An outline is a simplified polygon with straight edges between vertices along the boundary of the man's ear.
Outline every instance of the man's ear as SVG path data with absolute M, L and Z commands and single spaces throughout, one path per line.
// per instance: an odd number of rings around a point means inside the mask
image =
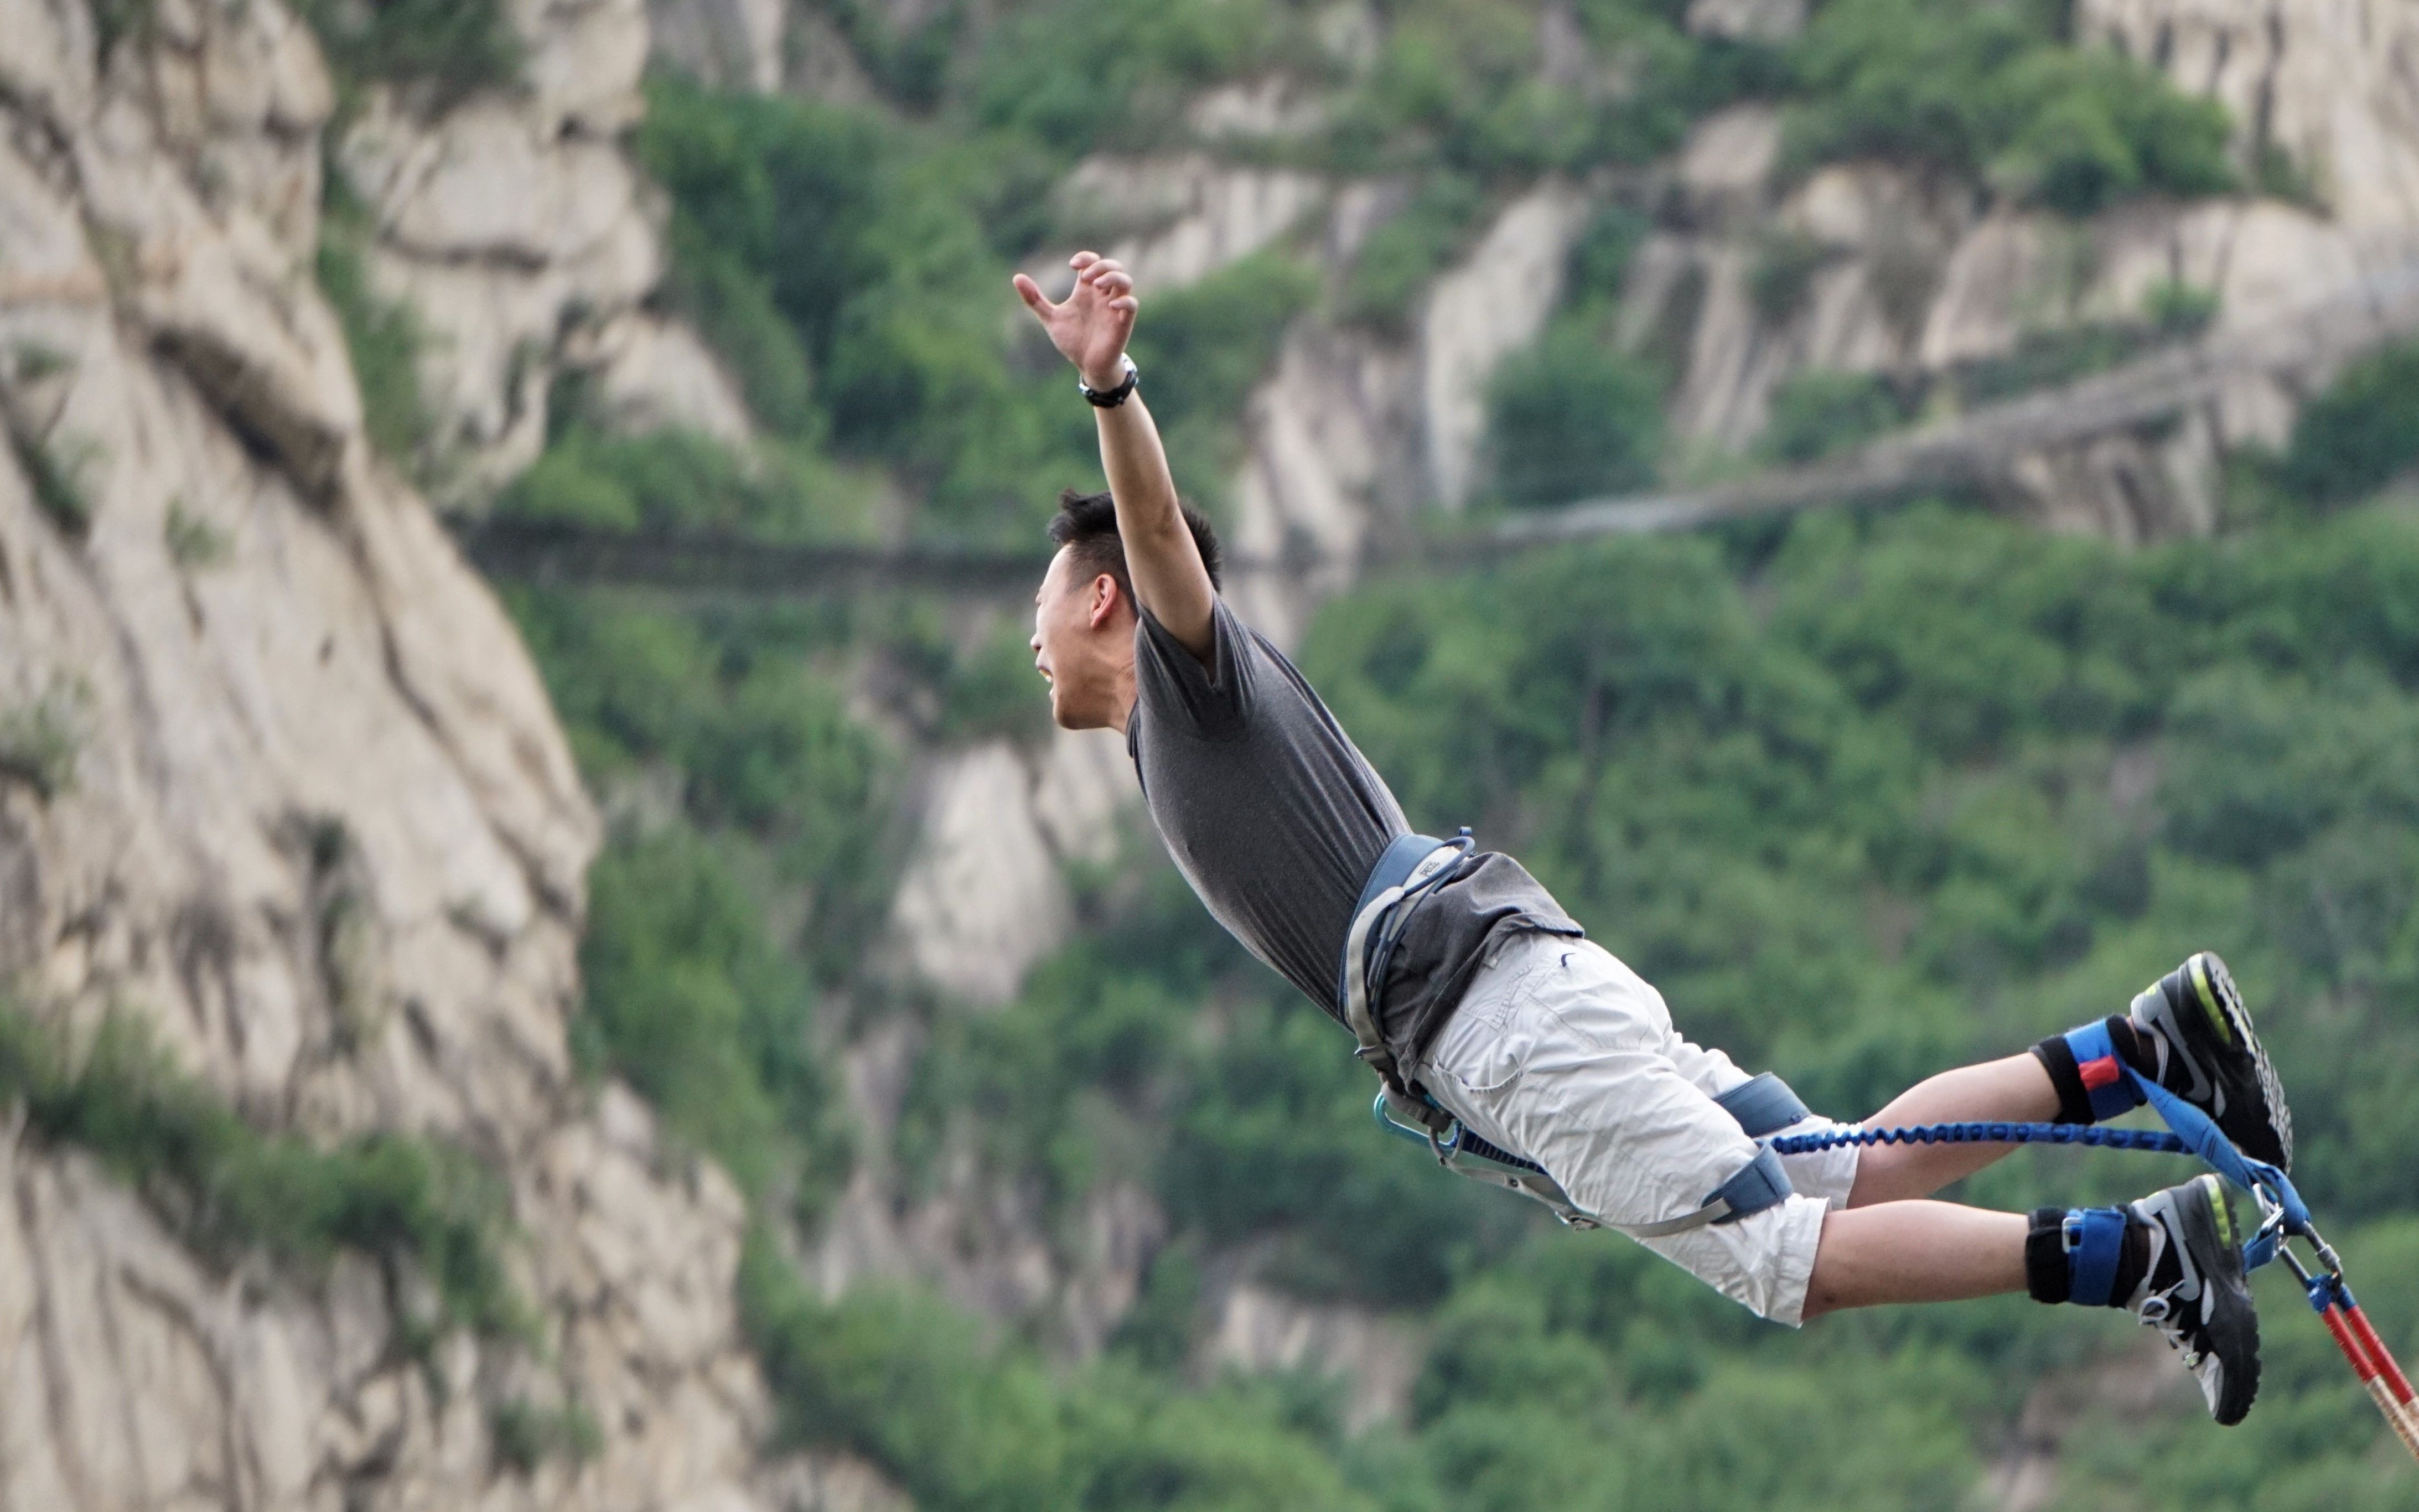
M 1097 576 L 1091 585 L 1088 616 L 1089 626 L 1096 631 L 1106 628 L 1114 618 L 1119 606 L 1130 602 L 1113 575 L 1103 573 Z

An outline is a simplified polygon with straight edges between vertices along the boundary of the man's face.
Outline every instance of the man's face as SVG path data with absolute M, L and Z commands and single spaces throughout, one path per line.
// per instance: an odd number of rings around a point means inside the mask
M 1037 669 L 1049 682 L 1054 722 L 1065 729 L 1077 730 L 1115 726 L 1121 721 L 1120 697 L 1132 652 L 1132 615 L 1112 577 L 1086 573 L 1075 562 L 1071 548 L 1062 548 L 1054 558 L 1036 595 L 1036 628 L 1030 641 Z

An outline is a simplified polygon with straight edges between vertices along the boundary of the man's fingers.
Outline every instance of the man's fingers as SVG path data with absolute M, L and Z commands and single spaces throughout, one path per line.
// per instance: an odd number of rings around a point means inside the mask
M 1033 279 L 1021 272 L 1013 276 L 1012 285 L 1025 304 L 1037 315 L 1046 320 L 1055 309 Z
M 1133 287 L 1133 281 L 1131 275 L 1120 270 L 1100 274 L 1094 281 L 1095 285 L 1102 294 L 1115 295 L 1130 293 Z
M 1080 251 L 1070 258 L 1070 266 L 1080 272 L 1094 263 L 1101 260 L 1099 255 L 1089 251 Z
M 1138 301 L 1132 295 L 1127 295 L 1112 301 L 1108 308 L 1131 317 L 1138 311 Z

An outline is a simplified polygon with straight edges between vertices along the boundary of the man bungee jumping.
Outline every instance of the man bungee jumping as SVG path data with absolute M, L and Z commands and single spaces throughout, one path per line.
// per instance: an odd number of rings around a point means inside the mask
M 1722 1053 L 1682 1038 L 1658 993 L 1583 932 L 1512 857 L 1414 835 L 1395 799 L 1297 669 L 1220 597 L 1220 548 L 1209 523 L 1180 501 L 1126 346 L 1139 309 L 1132 278 L 1117 262 L 1082 252 L 1069 298 L 1055 303 L 1025 274 L 1013 281 L 1094 406 L 1108 493 L 1064 496 L 1049 532 L 1057 548 L 1039 590 L 1033 647 L 1059 727 L 1123 732 L 1153 821 L 1175 862 L 1213 916 L 1256 955 L 1356 1035 L 1394 1104 L 1483 1141 L 1543 1180 L 1531 1185 L 1568 1220 L 1619 1228 L 1762 1316 L 1792 1326 L 1833 1309 L 2026 1292 L 2042 1302 L 2125 1308 L 2180 1350 L 2219 1424 L 2240 1422 L 2258 1387 L 2258 1334 L 2237 1218 L 2226 1184 L 2207 1174 L 2120 1208 L 1996 1212 L 1928 1197 L 2007 1154 L 2008 1144 L 1900 1144 L 1778 1155 L 1759 1136 L 1824 1128 L 1773 1076 L 1749 1077 Z M 1873 1125 L 1985 1120 L 2097 1123 L 2143 1103 L 2128 1068 L 2206 1112 L 2245 1155 L 2288 1166 L 2290 1115 L 2225 964 L 2201 952 L 2161 979 L 2119 1014 L 2045 1040 L 2026 1053 L 1946 1072 L 1913 1087 L 1874 1116 Z

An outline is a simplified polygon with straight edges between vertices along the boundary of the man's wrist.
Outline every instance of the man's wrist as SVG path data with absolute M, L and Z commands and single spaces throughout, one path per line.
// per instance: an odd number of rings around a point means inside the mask
M 1124 382 L 1128 360 L 1125 353 L 1121 352 L 1103 368 L 1097 372 L 1079 367 L 1079 378 L 1085 386 L 1095 391 L 1103 393 L 1115 390 Z
M 1139 373 L 1130 356 L 1120 355 L 1117 379 L 1108 383 L 1097 382 L 1087 375 L 1079 377 L 1079 392 L 1094 408 L 1114 409 L 1123 405 L 1134 391 L 1139 379 Z

